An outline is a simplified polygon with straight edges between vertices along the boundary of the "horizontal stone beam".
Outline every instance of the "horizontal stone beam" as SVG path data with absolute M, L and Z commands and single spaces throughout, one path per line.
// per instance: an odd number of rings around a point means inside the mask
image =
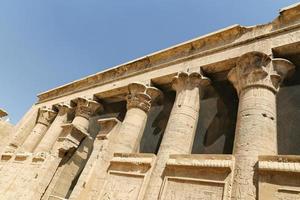
M 199 67 L 201 66 L 206 73 L 215 73 L 229 70 L 234 66 L 227 61 L 234 60 L 242 54 L 253 50 L 262 52 L 268 55 L 272 53 L 272 49 L 289 44 L 300 42 L 299 33 L 300 35 L 300 17 L 294 13 L 300 12 L 300 5 L 296 5 L 282 10 L 279 17 L 275 19 L 272 23 L 251 27 L 244 27 L 237 25 L 200 37 L 155 53 L 151 54 L 130 62 L 120 65 L 108 70 L 87 77 L 63 86 L 51 90 L 38 95 L 39 103 L 48 102 L 54 99 L 58 101 L 62 101 L 64 97 L 68 98 L 72 96 L 80 96 L 84 93 L 97 94 L 110 90 L 119 90 L 129 83 L 144 80 L 151 80 L 155 78 L 169 75 L 175 73 L 179 70 L 183 71 L 187 68 Z

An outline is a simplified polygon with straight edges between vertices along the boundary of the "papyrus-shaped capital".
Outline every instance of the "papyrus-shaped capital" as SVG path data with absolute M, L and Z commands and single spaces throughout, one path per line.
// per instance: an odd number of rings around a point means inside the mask
M 152 104 L 160 98 L 164 97 L 163 96 L 162 92 L 158 89 L 154 87 L 143 85 L 145 84 L 139 83 L 132 83 L 128 85 L 128 92 L 129 92 L 127 96 L 127 109 L 134 108 L 139 108 L 144 111 L 147 112 L 150 110 Z
M 244 54 L 237 60 L 236 67 L 231 70 L 228 74 L 228 79 L 234 86 L 239 94 L 243 89 L 251 87 L 264 87 L 269 89 L 276 93 L 279 89 L 280 84 L 281 84 L 285 77 L 289 76 L 293 71 L 295 67 L 291 62 L 285 59 L 275 58 L 273 59 L 269 56 L 261 52 L 254 51 Z

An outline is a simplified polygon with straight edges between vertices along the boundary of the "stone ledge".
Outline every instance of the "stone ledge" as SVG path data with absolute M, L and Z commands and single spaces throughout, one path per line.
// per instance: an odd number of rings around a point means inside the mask
M 272 171 L 285 172 L 289 172 L 300 173 L 300 156 L 292 156 L 288 155 L 286 156 L 259 156 L 258 167 L 259 170 L 262 171 Z
M 143 164 L 144 165 L 152 166 L 156 158 L 155 154 L 145 153 L 115 153 L 113 159 L 112 157 L 111 163 L 118 163 L 139 165 Z
M 278 33 L 299 27 L 300 15 L 299 16 L 300 5 L 292 5 L 294 6 L 287 7 L 281 10 L 279 16 L 270 23 L 251 27 L 245 27 L 238 25 L 234 25 L 217 31 L 191 40 L 154 53 L 150 54 L 129 62 L 117 66 L 104 71 L 81 79 L 39 94 L 38 97 L 38 102 L 41 103 L 60 97 L 68 95 L 102 85 L 107 84 L 113 81 L 119 80 L 150 71 L 159 69 L 168 66 L 177 62 L 185 60 L 188 57 L 197 57 L 214 53 L 218 51 L 237 46 L 263 38 L 269 37 Z M 213 66 L 212 68 L 217 71 Z
M 213 155 L 199 154 L 189 155 L 173 154 L 175 155 L 170 155 L 169 160 L 168 160 L 166 165 L 169 166 L 188 166 L 192 167 L 211 168 L 227 168 L 232 169 L 234 162 L 234 157 L 230 155 Z
M 47 159 L 48 155 L 49 154 L 43 153 L 36 153 L 22 152 L 19 152 L 15 153 L 3 153 L 1 156 L 1 161 L 4 162 L 12 162 L 23 163 L 27 163 L 36 164 L 44 162 Z

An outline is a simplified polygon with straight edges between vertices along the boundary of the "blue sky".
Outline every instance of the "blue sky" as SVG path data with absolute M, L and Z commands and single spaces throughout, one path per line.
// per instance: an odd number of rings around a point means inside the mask
M 238 0 L 105 0 L 19 0 L 0 0 L 0 69 L 1 75 L 0 98 L 0 107 L 8 111 L 12 123 L 16 123 L 36 100 L 36 94 L 113 66 L 170 46 L 233 24 L 239 24 L 247 26 L 265 23 L 270 21 L 276 17 L 279 9 L 297 2 L 292 0 L 251 0 L 246 1 Z

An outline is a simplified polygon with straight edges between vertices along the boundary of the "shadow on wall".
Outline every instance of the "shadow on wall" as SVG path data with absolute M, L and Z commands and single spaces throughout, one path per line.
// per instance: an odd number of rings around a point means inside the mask
M 205 93 L 208 95 L 201 100 L 199 120 L 198 121 L 197 130 L 193 146 L 192 153 L 197 154 L 232 154 L 237 111 L 238 103 L 238 98 L 234 88 L 228 81 L 223 81 L 221 82 L 213 82 L 212 87 Z
M 228 81 L 214 83 L 214 84 L 208 91 L 206 96 L 201 102 L 200 114 L 198 122 L 196 134 L 192 150 L 192 153 L 211 154 L 231 154 L 232 152 L 237 112 L 238 100 L 235 90 Z M 169 117 L 175 98 L 175 92 L 165 93 L 163 105 L 157 106 L 153 106 L 150 111 L 148 119 L 141 143 L 140 148 L 140 153 L 157 153 L 165 129 L 168 121 Z
M 280 91 L 277 96 L 277 120 L 278 138 L 277 136 L 278 142 L 278 154 L 285 155 L 300 155 L 300 150 L 299 146 L 300 142 L 300 102 L 300 85 L 295 85 L 297 86 L 282 87 Z
M 274 56 L 276 58 L 284 58 L 292 62 L 296 67 L 295 73 L 291 76 L 285 79 L 282 87 L 277 95 L 277 127 L 278 155 L 300 155 L 300 150 L 299 146 L 300 140 L 300 104 L 300 56 L 299 52 L 300 42 L 289 45 L 286 45 L 273 50 Z
M 140 151 L 142 153 L 157 153 L 162 139 L 163 134 L 165 130 L 169 117 L 170 113 L 172 109 L 175 98 L 175 92 L 164 92 L 164 100 L 162 105 L 153 106 L 150 111 L 148 115 L 148 117 L 145 129 L 142 139 L 141 138 Z
M 62 172 L 60 176 L 55 185 L 52 195 L 60 196 L 65 198 L 69 198 L 73 190 L 76 185 L 81 174 L 92 152 L 94 147 L 94 141 L 98 133 L 101 128 L 98 124 L 98 119 L 103 118 L 116 117 L 123 121 L 126 109 L 125 108 L 126 104 L 123 102 L 118 102 L 120 103 L 115 103 L 107 105 L 105 103 L 105 113 L 101 113 L 95 116 L 90 119 L 89 130 L 88 130 L 90 137 L 86 137 L 80 144 L 78 148 L 74 153 L 70 153 L 70 155 L 66 155 L 59 165 L 60 168 L 62 168 Z M 65 184 L 65 189 L 62 189 L 62 184 Z M 66 181 L 66 176 L 70 180 Z

